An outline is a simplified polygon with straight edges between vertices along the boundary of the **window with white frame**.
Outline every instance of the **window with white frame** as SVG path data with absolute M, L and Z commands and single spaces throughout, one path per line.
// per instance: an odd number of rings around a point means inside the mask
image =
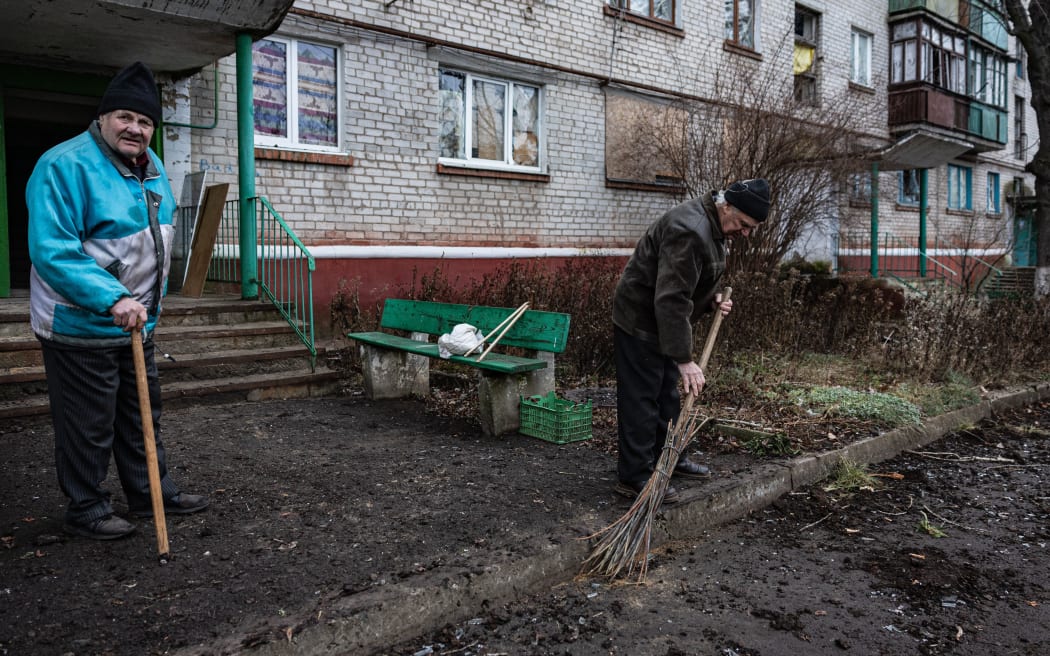
M 1026 102 L 1024 96 L 1015 96 L 1013 120 L 1014 134 L 1014 157 L 1017 159 L 1025 159 L 1027 155 L 1027 140 L 1025 116 L 1026 112 Z
M 340 78 L 339 49 L 333 46 L 286 38 L 271 37 L 254 42 L 252 56 L 254 129 L 256 145 L 335 151 L 340 146 L 340 118 L 339 114 Z
M 616 9 L 623 9 L 634 14 L 666 22 L 673 23 L 675 14 L 675 0 L 609 0 L 609 5 Z
M 902 205 L 913 206 L 918 206 L 920 199 L 920 186 L 919 177 L 920 171 L 917 169 L 904 170 L 899 172 L 899 184 L 898 203 Z
M 541 155 L 544 149 L 541 114 L 543 110 L 542 88 L 535 85 L 477 75 L 457 70 L 441 69 L 439 84 L 441 108 L 439 135 L 440 156 L 443 163 L 484 168 L 522 169 L 537 172 L 541 169 Z
M 948 164 L 948 200 L 947 205 L 949 209 L 960 210 L 972 210 L 972 169 L 968 167 Z
M 753 50 L 757 50 L 756 27 L 758 8 L 758 0 L 724 0 L 725 34 L 726 41 L 734 45 Z
M 1000 193 L 1000 175 L 996 172 L 990 172 L 987 174 L 986 195 L 986 212 L 990 214 L 1001 214 Z
M 856 28 L 851 28 L 851 66 L 850 79 L 853 83 L 867 87 L 872 87 L 871 74 L 871 65 L 873 36 L 869 33 L 860 30 Z

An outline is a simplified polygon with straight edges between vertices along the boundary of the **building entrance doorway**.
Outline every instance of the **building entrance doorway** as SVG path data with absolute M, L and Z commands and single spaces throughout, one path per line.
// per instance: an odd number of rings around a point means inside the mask
M 51 147 L 84 131 L 95 116 L 99 98 L 52 92 L 5 88 L 0 90 L 0 119 L 2 127 L 2 144 L 0 170 L 5 176 L 6 198 L 0 204 L 0 229 L 6 225 L 8 237 L 5 250 L 0 242 L 0 271 L 7 270 L 10 289 L 6 295 L 0 288 L 0 297 L 28 289 L 31 263 L 28 248 L 28 211 L 25 200 L 25 189 L 37 159 Z

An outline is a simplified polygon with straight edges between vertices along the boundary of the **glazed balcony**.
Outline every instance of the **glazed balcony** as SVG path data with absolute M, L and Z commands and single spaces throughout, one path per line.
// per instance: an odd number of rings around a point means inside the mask
M 972 33 L 979 36 L 990 44 L 1006 51 L 1008 44 L 1008 37 L 1004 20 L 1001 14 L 994 8 L 994 4 L 981 0 L 889 0 L 889 13 L 892 20 L 895 15 L 918 10 L 924 10 L 965 28 Z
M 917 129 L 928 128 L 954 135 L 974 144 L 974 152 L 985 152 L 1002 149 L 1007 143 L 1008 115 L 1006 111 L 923 83 L 914 83 L 909 85 L 901 85 L 889 91 L 888 124 L 892 133 L 900 135 Z

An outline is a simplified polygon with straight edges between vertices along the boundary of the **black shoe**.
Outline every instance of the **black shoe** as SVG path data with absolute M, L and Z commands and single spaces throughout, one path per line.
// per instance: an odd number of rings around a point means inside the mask
M 710 476 L 711 472 L 710 468 L 706 466 L 692 461 L 687 458 L 682 458 L 675 467 L 673 475 L 685 478 L 705 478 Z
M 64 523 L 63 529 L 67 534 L 79 536 L 97 540 L 111 540 L 121 538 L 133 533 L 136 529 L 134 525 L 120 517 L 111 514 L 85 524 Z
M 202 495 L 198 495 L 185 493 L 181 493 L 170 499 L 165 500 L 164 506 L 165 514 L 183 515 L 188 514 L 192 514 L 203 510 L 209 506 L 209 500 Z M 137 509 L 131 509 L 130 514 L 137 517 L 153 517 L 153 511 L 152 507 Z
M 638 496 L 645 487 L 648 482 L 630 482 L 620 481 L 614 486 L 614 491 L 620 495 L 633 500 Z M 679 498 L 677 490 L 672 486 L 668 485 L 664 493 L 663 503 L 670 505 L 678 502 Z

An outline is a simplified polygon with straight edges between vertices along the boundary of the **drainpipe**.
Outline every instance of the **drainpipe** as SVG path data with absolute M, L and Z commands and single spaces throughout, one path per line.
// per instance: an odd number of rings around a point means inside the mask
M 870 249 L 870 273 L 873 278 L 877 278 L 879 273 L 878 248 L 878 207 L 879 189 L 878 185 L 879 173 L 879 169 L 878 162 L 873 162 L 871 173 L 871 213 L 870 222 L 871 226 Z
M 236 69 L 239 188 L 240 202 L 239 229 L 239 245 L 242 300 L 258 298 L 257 253 L 257 223 L 255 219 L 255 195 L 254 123 L 252 74 L 252 40 L 250 35 L 242 33 L 236 36 Z
M 919 185 L 920 189 L 919 208 L 919 276 L 924 279 L 927 274 L 927 206 L 928 184 L 928 169 L 922 168 L 919 173 Z

